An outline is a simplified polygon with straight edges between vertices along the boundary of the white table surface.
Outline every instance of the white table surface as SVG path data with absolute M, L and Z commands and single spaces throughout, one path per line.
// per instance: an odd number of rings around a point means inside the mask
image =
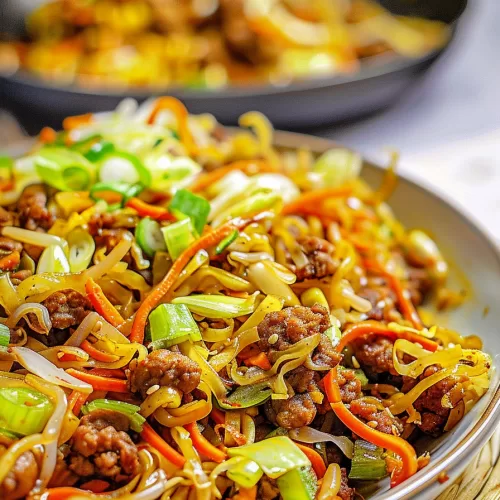
M 457 35 L 450 48 L 422 79 L 391 108 L 360 122 L 315 132 L 361 151 L 371 158 L 383 158 L 383 150 L 388 147 L 399 150 L 401 154 L 401 170 L 409 169 L 414 177 L 420 178 L 448 194 L 500 239 L 500 8 L 500 0 L 469 0 L 469 5 L 458 28 Z

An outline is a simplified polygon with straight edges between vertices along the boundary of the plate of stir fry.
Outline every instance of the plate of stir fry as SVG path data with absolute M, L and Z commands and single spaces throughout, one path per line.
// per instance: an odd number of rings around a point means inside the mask
M 259 112 L 242 115 L 239 129 L 223 129 L 211 115 L 189 115 L 183 104 L 170 96 L 141 104 L 126 100 L 113 113 L 67 117 L 61 133 L 45 127 L 30 152 L 16 159 L 2 157 L 0 204 L 0 498 L 54 500 L 72 498 L 291 500 L 353 499 L 357 489 L 375 482 L 398 489 L 433 466 L 429 453 L 414 446 L 422 436 L 438 437 L 461 425 L 491 394 L 493 361 L 477 335 L 464 336 L 439 324 L 421 306 L 434 301 L 440 309 L 458 306 L 465 298 L 446 281 L 451 267 L 430 235 L 422 229 L 405 229 L 386 202 L 398 182 L 391 165 L 378 189 L 370 187 L 360 175 L 363 160 L 353 151 L 336 147 L 317 154 L 292 138 L 293 148 L 276 148 L 270 123 Z

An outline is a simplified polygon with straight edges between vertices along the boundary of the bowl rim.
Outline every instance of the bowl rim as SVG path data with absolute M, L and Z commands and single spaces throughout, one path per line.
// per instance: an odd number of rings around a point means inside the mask
M 414 495 L 431 486 L 436 482 L 439 474 L 452 469 L 465 454 L 469 455 L 471 459 L 486 443 L 500 423 L 500 381 L 492 391 L 491 399 L 471 429 L 462 437 L 451 451 L 432 464 L 432 467 L 423 469 L 423 474 L 415 480 L 409 479 L 393 489 L 374 494 L 373 499 L 394 500 L 414 498 Z M 491 235 L 468 214 L 464 213 L 457 203 L 446 194 L 436 190 L 427 183 L 415 179 L 406 172 L 398 172 L 398 177 L 402 179 L 413 188 L 422 192 L 443 204 L 458 216 L 485 242 L 500 265 L 500 246 L 495 243 Z M 331 148 L 340 147 L 339 143 L 329 139 L 293 132 L 276 131 L 274 143 L 279 147 L 294 148 L 298 144 L 308 146 L 312 152 L 321 153 Z M 380 171 L 386 170 L 380 165 L 364 158 L 364 165 Z

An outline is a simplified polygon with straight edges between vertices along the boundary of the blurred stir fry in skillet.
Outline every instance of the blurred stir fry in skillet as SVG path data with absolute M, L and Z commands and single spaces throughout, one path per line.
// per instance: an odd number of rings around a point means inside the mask
M 442 47 L 449 38 L 449 29 L 444 23 L 413 17 L 395 16 L 372 0 L 74 0 L 56 0 L 40 6 L 27 20 L 27 40 L 0 45 L 0 70 L 10 72 L 23 68 L 38 76 L 61 84 L 76 83 L 82 87 L 183 86 L 195 88 L 218 88 L 228 84 L 259 83 L 283 84 L 293 79 L 311 76 L 356 72 L 361 61 L 374 56 L 396 54 L 409 57 L 419 57 Z
M 296 151 L 275 149 L 272 128 L 264 116 L 250 111 L 241 117 L 239 130 L 228 133 L 209 115 L 190 115 L 179 101 L 167 96 L 138 107 L 135 101 L 124 101 L 114 113 L 68 117 L 61 132 L 44 128 L 33 151 L 20 159 L 1 158 L 0 236 L 0 497 L 12 499 L 116 498 L 143 499 L 352 499 L 355 481 L 377 480 L 389 475 L 394 486 L 407 479 L 429 463 L 428 453 L 418 457 L 411 443 L 422 433 L 438 436 L 454 427 L 489 388 L 490 357 L 481 350 L 481 339 L 428 324 L 421 318 L 421 303 L 437 299 L 441 307 L 458 304 L 459 296 L 446 288 L 448 265 L 434 242 L 423 230 L 405 230 L 385 202 L 397 183 L 392 167 L 379 190 L 372 190 L 360 177 L 361 157 L 345 149 L 332 149 L 317 158 L 298 143 Z

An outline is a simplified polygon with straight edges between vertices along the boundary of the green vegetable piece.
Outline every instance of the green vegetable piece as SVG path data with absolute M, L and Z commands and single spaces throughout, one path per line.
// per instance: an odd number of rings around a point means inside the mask
M 131 185 L 127 183 L 123 182 L 96 182 L 90 190 L 90 197 L 96 201 L 101 199 L 99 193 L 109 192 L 113 192 L 118 194 L 122 197 L 121 204 L 117 204 L 121 207 L 129 198 L 139 195 L 145 187 L 140 184 L 135 184 Z
M 342 334 L 339 327 L 335 325 L 336 326 L 332 326 L 325 331 L 324 333 L 331 341 L 334 346 L 337 345 L 341 338 Z
M 91 149 L 91 148 L 97 144 L 99 144 L 103 137 L 99 134 L 94 134 L 75 142 L 70 145 L 69 148 L 78 152 L 82 154 L 87 158 L 87 154 Z
M 387 476 L 386 463 L 383 457 L 384 449 L 366 441 L 359 439 L 354 442 L 354 455 L 351 464 L 351 469 L 349 475 L 349 479 L 366 480 L 377 480 Z
M 362 160 L 361 156 L 347 149 L 341 148 L 335 148 L 327 151 L 317 159 L 313 167 L 313 172 L 322 175 L 323 187 L 338 187 L 358 177 L 362 167 Z
M 18 440 L 20 436 L 20 434 L 12 432 L 6 429 L 2 428 L 0 428 L 0 435 L 2 435 L 12 440 Z
M 346 370 L 350 370 L 354 371 L 355 375 L 356 378 L 360 381 L 361 385 L 361 387 L 365 387 L 369 382 L 368 378 L 367 377 L 362 369 L 355 369 L 345 368 L 342 366 L 338 366 L 339 371 Z
M 5 180 L 10 179 L 12 174 L 14 162 L 12 158 L 8 156 L 0 155 L 0 179 Z
M 94 163 L 99 161 L 105 156 L 115 150 L 115 148 L 113 144 L 107 141 L 100 141 L 92 146 L 84 155 L 88 160 Z
M 218 255 L 222 253 L 233 241 L 235 241 L 239 234 L 240 233 L 236 230 L 231 233 L 218 244 L 216 248 L 216 255 Z
M 70 273 L 70 265 L 63 249 L 58 245 L 54 244 L 45 248 L 40 257 L 37 266 L 37 274 L 46 273 Z
M 152 179 L 150 172 L 145 167 L 141 161 L 135 156 L 129 153 L 121 151 L 113 151 L 104 155 L 99 162 L 99 177 L 102 182 L 108 182 L 112 183 L 119 182 L 125 183 L 130 185 L 137 184 L 147 187 L 151 185 Z
M 318 488 L 316 475 L 310 466 L 307 466 L 291 470 L 277 479 L 277 484 L 281 494 L 282 500 L 314 500 Z
M 212 318 L 230 319 L 250 314 L 254 311 L 255 305 L 256 293 L 247 298 L 242 298 L 220 295 L 208 295 L 200 294 L 196 295 L 175 298 L 171 302 L 174 304 L 185 304 L 189 309 L 193 313 Z
M 187 216 L 191 219 L 194 228 L 199 236 L 202 234 L 205 225 L 210 211 L 210 204 L 207 200 L 188 191 L 180 188 L 175 194 L 169 206 L 169 210 L 174 214 L 179 212 Z
M 180 304 L 171 304 L 162 304 L 152 311 L 149 317 L 149 323 L 151 332 L 152 344 L 154 349 L 167 348 L 185 341 L 189 340 L 193 342 L 202 340 L 201 333 L 187 306 Z
M 230 457 L 237 456 L 242 456 L 250 459 L 256 462 L 261 468 L 265 474 L 274 479 L 293 469 L 305 466 L 310 466 L 310 462 L 306 456 L 288 437 L 282 436 L 274 437 L 255 443 L 228 449 L 228 454 Z
M 8 347 L 8 346 L 10 342 L 10 328 L 5 325 L 0 323 L 0 346 L 3 347 Z
M 124 414 L 129 417 L 130 425 L 131 429 L 136 432 L 141 432 L 144 423 L 146 419 L 138 413 L 140 411 L 140 407 L 126 402 L 103 399 L 97 399 L 83 406 L 81 411 L 85 415 L 95 410 L 102 409 L 116 411 Z
M 193 231 L 193 227 L 190 219 L 187 218 L 161 228 L 167 248 L 172 260 L 175 260 L 194 240 Z
M 147 217 L 142 219 L 138 224 L 135 231 L 135 237 L 137 242 L 141 248 L 148 257 L 153 257 L 157 251 L 166 251 L 167 249 L 161 228 L 158 222 Z
M 44 394 L 36 390 L 22 387 L 6 387 L 0 389 L 0 427 L 12 432 L 24 435 L 31 435 L 42 431 L 47 423 L 53 411 L 54 406 L 50 399 Z
M 288 436 L 288 429 L 282 428 L 283 427 L 278 427 L 272 431 L 265 436 L 265 439 L 278 436 Z
M 261 405 L 271 396 L 272 391 L 267 382 L 251 385 L 241 386 L 231 393 L 228 397 L 221 401 L 218 401 L 218 405 L 222 408 L 227 410 L 236 409 L 241 409 Z
M 244 459 L 244 460 L 239 461 L 229 468 L 226 473 L 227 477 L 242 487 L 246 488 L 250 488 L 256 485 L 263 475 L 263 472 L 257 463 L 251 460 Z M 238 460 L 236 457 L 229 460 Z
M 80 227 L 77 227 L 67 235 L 67 240 L 69 247 L 69 264 L 71 272 L 75 273 L 80 272 L 86 269 L 91 261 L 95 250 L 95 243 L 93 238 L 87 231 Z
M 75 151 L 61 147 L 46 147 L 39 150 L 33 158 L 34 165 L 37 173 L 45 183 L 59 190 L 64 191 L 87 190 L 92 181 L 94 169 L 93 165 L 82 155 Z

